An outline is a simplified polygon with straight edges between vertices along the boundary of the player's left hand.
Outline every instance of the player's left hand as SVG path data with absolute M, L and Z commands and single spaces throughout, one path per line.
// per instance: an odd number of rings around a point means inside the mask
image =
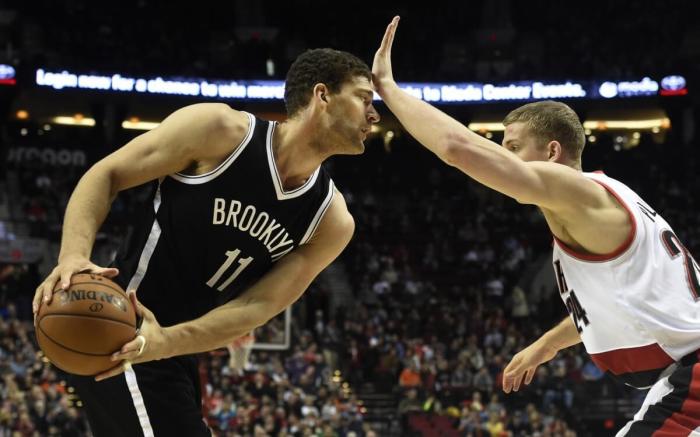
M 395 34 L 400 17 L 396 16 L 391 21 L 386 30 L 380 46 L 375 54 L 372 69 L 372 80 L 376 91 L 381 95 L 384 86 L 394 81 L 391 62 L 391 50 Z
M 168 343 L 164 328 L 160 326 L 153 313 L 148 309 L 138 302 L 135 291 L 131 290 L 127 294 L 136 311 L 137 317 L 142 320 L 136 338 L 122 346 L 120 350 L 114 353 L 110 359 L 116 363 L 121 362 L 113 368 L 97 375 L 94 380 L 99 381 L 115 376 L 124 372 L 127 368 L 133 364 L 157 360 L 170 356 L 167 349 Z

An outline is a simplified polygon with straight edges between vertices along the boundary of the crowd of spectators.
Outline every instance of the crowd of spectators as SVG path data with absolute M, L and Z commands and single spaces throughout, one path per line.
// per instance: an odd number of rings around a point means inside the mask
M 582 418 L 591 399 L 620 396 L 638 404 L 644 393 L 627 390 L 602 375 L 580 347 L 570 348 L 539 369 L 531 385 L 507 397 L 500 389 L 503 369 L 513 355 L 566 315 L 552 290 L 529 288 L 528 268 L 550 251 L 551 238 L 539 212 L 484 189 L 398 134 L 392 144 L 373 139 L 364 158 L 337 158 L 328 164 L 358 224 L 354 239 L 342 257 L 354 295 L 353 306 L 329 312 L 324 291 L 315 284 L 295 312 L 291 349 L 283 352 L 254 351 L 245 369 L 226 350 L 202 355 L 203 409 L 208 423 L 219 435 L 372 437 L 378 433 L 366 419 L 368 412 L 358 390 L 366 385 L 395 399 L 396 422 L 402 437 L 437 429 L 454 436 L 569 436 L 591 434 Z M 23 75 L 35 66 L 148 75 L 197 76 L 230 79 L 282 79 L 293 59 L 306 48 L 329 46 L 350 51 L 370 62 L 386 23 L 395 13 L 403 16 L 393 56 L 398 79 L 410 81 L 498 81 L 531 79 L 628 78 L 697 71 L 700 35 L 692 21 L 692 2 L 592 2 L 510 1 L 428 3 L 414 6 L 330 7 L 312 2 L 219 2 L 184 8 L 164 1 L 135 0 L 97 6 L 84 0 L 59 3 L 41 0 L 0 7 L 0 63 L 14 64 Z M 90 436 L 79 400 L 61 373 L 44 359 L 35 344 L 30 307 L 31 292 L 45 273 L 37 263 L 0 263 L 0 436 Z M 690 252 L 700 256 L 700 221 L 694 194 L 700 190 L 697 154 L 682 145 L 658 144 L 644 137 L 639 147 L 616 152 L 602 137 L 584 154 L 584 169 L 604 169 L 636 190 L 669 221 Z M 28 136 L 0 142 L 0 211 L 0 240 L 11 240 L 19 236 L 59 242 L 61 217 L 71 190 L 86 167 L 79 162 L 60 166 L 43 159 L 19 159 L 4 146 L 46 147 L 50 133 L 34 126 Z M 136 189 L 119 197 L 98 240 L 97 263 L 107 263 L 128 228 L 128 218 L 145 194 Z M 88 131 L 68 134 L 76 145 L 103 143 Z M 109 150 L 84 147 L 87 163 Z M 279 337 L 279 321 L 261 336 Z
M 251 354 L 251 361 L 244 372 L 239 372 L 226 354 L 213 354 L 203 357 L 201 364 L 205 382 L 204 406 L 210 426 L 224 435 L 315 436 L 373 436 L 377 435 L 363 419 L 364 410 L 362 403 L 341 378 L 329 365 L 311 333 L 307 332 L 299 335 L 292 350 L 286 353 L 255 352 Z
M 539 370 L 530 386 L 506 397 L 501 391 L 502 371 L 511 357 L 564 317 L 564 308 L 555 290 L 523 290 L 527 267 L 540 256 L 550 257 L 551 238 L 541 213 L 470 182 L 461 173 L 446 167 L 427 152 L 402 143 L 392 145 L 392 153 L 372 151 L 366 165 L 338 166 L 337 185 L 351 187 L 349 206 L 357 221 L 357 233 L 349 250 L 348 264 L 359 304 L 347 316 L 345 333 L 350 352 L 345 360 L 351 382 L 370 380 L 399 395 L 404 428 L 411 423 L 411 416 L 428 414 L 449 417 L 464 435 L 476 435 L 477 430 L 488 430 L 493 435 L 506 435 L 493 430 L 509 431 L 516 435 L 573 435 L 571 429 L 585 429 L 579 413 L 599 397 L 628 397 L 631 403 L 640 403 L 645 393 L 624 389 L 599 371 L 580 346 L 568 349 Z M 694 176 L 696 159 L 691 149 L 680 147 L 673 150 L 646 137 L 641 147 L 617 152 L 610 146 L 592 146 L 583 159 L 586 170 L 601 169 L 627 183 L 668 219 L 692 253 L 700 250 L 699 217 L 688 213 L 696 202 L 688 194 L 700 188 L 700 183 Z M 682 159 L 684 171 L 673 170 Z
M 360 400 L 344 380 L 329 364 L 329 352 L 320 350 L 313 332 L 296 329 L 293 349 L 283 352 L 252 352 L 247 365 L 235 360 L 235 352 L 218 351 L 200 356 L 200 372 L 203 389 L 203 411 L 210 427 L 220 436 L 270 436 L 377 437 L 376 432 L 362 419 L 365 411 Z M 20 264 L 0 264 L 0 410 L 0 437 L 90 436 L 89 428 L 79 399 L 66 380 L 66 375 L 54 367 L 43 357 L 36 344 L 28 295 L 40 278 L 36 270 Z
M 365 418 L 366 410 L 357 390 L 366 383 L 396 399 L 396 413 L 402 436 L 444 423 L 455 436 L 518 435 L 563 436 L 585 435 L 586 424 L 571 411 L 583 411 L 590 399 L 608 396 L 640 397 L 622 389 L 601 374 L 579 346 L 569 349 L 540 369 L 530 386 L 505 397 L 500 386 L 503 369 L 512 356 L 566 315 L 563 306 L 551 290 L 531 290 L 523 279 L 532 261 L 548 255 L 551 238 L 539 213 L 475 184 L 401 135 L 385 148 L 380 138 L 372 141 L 364 158 L 337 157 L 328 164 L 358 224 L 355 238 L 342 257 L 355 294 L 352 306 L 333 313 L 320 303 L 329 298 L 315 285 L 299 305 L 314 309 L 296 317 L 291 350 L 284 352 L 253 352 L 250 364 L 242 373 L 223 350 L 202 357 L 203 405 L 209 424 L 222 435 L 361 436 L 377 435 Z M 59 372 L 41 357 L 34 342 L 29 299 L 42 274 L 35 264 L 0 264 L 0 435 L 90 435 L 78 400 Z M 691 252 L 700 253 L 700 218 L 690 212 L 696 207 L 691 193 L 700 189 L 695 173 L 697 158 L 684 146 L 673 148 L 644 139 L 638 148 L 617 151 L 599 142 L 585 153 L 584 169 L 602 168 L 630 185 L 667 219 Z M 58 224 L 61 215 L 48 209 L 61 211 L 80 172 L 49 166 L 14 164 L 4 167 L 21 181 L 19 197 L 37 201 L 44 206 L 47 225 Z M 140 200 L 136 194 L 118 200 L 110 231 L 118 241 L 121 223 Z M 44 226 L 30 227 L 30 236 L 57 239 L 58 233 L 42 234 Z M 25 220 L 32 223 L 31 208 L 22 208 Z M 683 171 L 676 171 L 677 161 L 683 160 Z

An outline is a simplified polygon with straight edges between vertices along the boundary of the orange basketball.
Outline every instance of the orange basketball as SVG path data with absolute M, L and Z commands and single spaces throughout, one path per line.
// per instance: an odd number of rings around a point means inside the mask
M 136 316 L 133 306 L 122 289 L 110 279 L 94 274 L 81 273 L 73 276 L 68 291 L 56 291 L 50 304 L 42 304 L 36 317 L 35 328 L 38 344 L 51 362 L 64 371 L 78 375 L 94 375 L 116 366 L 118 363 L 110 361 L 110 356 L 126 343 L 134 339 L 136 335 Z

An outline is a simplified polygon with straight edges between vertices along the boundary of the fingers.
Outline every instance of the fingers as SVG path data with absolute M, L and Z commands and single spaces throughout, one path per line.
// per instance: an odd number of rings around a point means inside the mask
M 538 366 L 536 366 L 527 370 L 525 378 L 525 384 L 528 385 L 530 384 L 533 378 L 536 373 Z
M 504 372 L 503 383 L 503 391 L 506 393 L 510 393 L 512 389 L 512 391 L 517 392 L 520 388 L 521 385 L 524 381 L 524 385 L 529 385 L 532 381 L 535 374 L 536 374 L 537 366 L 526 369 L 520 369 L 514 370 L 510 372 Z
M 136 338 L 137 341 L 138 339 L 141 343 L 139 347 L 138 354 L 136 355 L 140 356 L 145 348 L 146 344 L 146 338 L 142 335 L 138 335 Z
M 109 278 L 111 278 L 115 277 L 119 274 L 119 270 L 116 268 L 96 268 L 92 270 L 94 271 L 92 272 Z
M 66 290 L 70 287 L 71 279 L 72 276 L 75 272 L 70 269 L 67 269 L 60 272 L 60 289 L 65 290 Z
M 521 381 L 524 373 L 527 370 L 521 367 L 522 361 L 519 356 L 516 355 L 510 363 L 506 367 L 504 370 L 503 383 L 503 391 L 506 393 L 510 393 L 512 390 L 517 392 L 520 386 Z
M 389 24 L 386 29 L 385 34 L 382 40 L 381 45 L 379 50 L 383 52 L 390 51 L 392 46 L 396 28 L 397 24 L 398 26 L 399 17 L 395 16 Z
M 504 374 L 503 389 L 504 393 L 509 393 L 513 391 L 517 392 L 519 390 L 524 374 L 522 371 L 515 371 L 509 374 Z
M 59 290 L 66 290 L 70 287 L 71 281 L 71 277 L 78 272 L 88 272 L 98 274 L 109 278 L 113 278 L 119 274 L 119 270 L 115 268 L 103 268 L 91 263 L 72 263 L 68 266 L 64 265 L 56 267 L 46 279 L 40 284 L 35 293 L 32 303 L 32 310 L 35 317 L 42 303 L 50 304 L 54 293 Z
M 44 295 L 44 288 L 45 282 L 41 283 L 35 292 L 32 303 L 32 308 L 34 315 L 35 317 L 37 313 L 42 300 Z
M 392 20 L 389 27 L 390 33 L 390 38 L 388 42 L 388 51 L 391 52 L 396 31 L 400 18 L 399 16 L 395 16 Z
M 515 380 L 518 374 L 514 373 L 504 373 L 503 380 L 503 391 L 506 393 L 510 393 L 513 388 Z
M 152 312 L 143 306 L 138 300 L 136 294 L 136 290 L 129 290 L 127 293 L 127 297 L 128 297 L 135 310 L 137 317 L 141 319 L 144 318 L 152 318 Z
M 146 345 L 146 340 L 143 335 L 139 335 L 133 340 L 127 343 L 118 351 L 112 354 L 111 361 L 117 361 L 126 360 L 133 361 L 137 359 L 143 352 L 143 350 Z
M 95 381 L 101 381 L 108 378 L 119 375 L 120 374 L 131 368 L 131 363 L 126 360 L 114 367 L 106 371 L 99 374 L 95 377 Z
M 521 383 L 523 379 L 524 373 L 522 372 L 520 372 L 514 377 L 513 382 L 513 391 L 516 392 L 519 390 Z
M 136 291 L 132 289 L 127 291 L 127 296 L 135 310 L 138 317 L 142 317 L 142 308 L 136 297 Z
M 35 292 L 35 295 L 32 304 L 32 308 L 35 315 L 38 311 L 42 303 L 50 303 L 54 290 L 55 285 L 60 276 L 54 271 L 41 283 Z

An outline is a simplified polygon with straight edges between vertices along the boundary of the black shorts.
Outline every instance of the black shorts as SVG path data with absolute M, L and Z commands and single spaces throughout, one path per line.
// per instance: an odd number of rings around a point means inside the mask
M 193 356 L 182 356 L 135 365 L 123 374 L 96 383 L 93 377 L 70 376 L 70 380 L 83 403 L 94 437 L 179 436 L 210 437 L 211 433 L 202 416 L 201 390 L 197 362 L 197 358 Z
M 700 435 L 700 363 L 698 363 L 698 353 L 694 353 L 685 357 L 679 362 L 673 365 L 650 389 L 639 412 L 617 433 L 616 437 L 683 437 Z

